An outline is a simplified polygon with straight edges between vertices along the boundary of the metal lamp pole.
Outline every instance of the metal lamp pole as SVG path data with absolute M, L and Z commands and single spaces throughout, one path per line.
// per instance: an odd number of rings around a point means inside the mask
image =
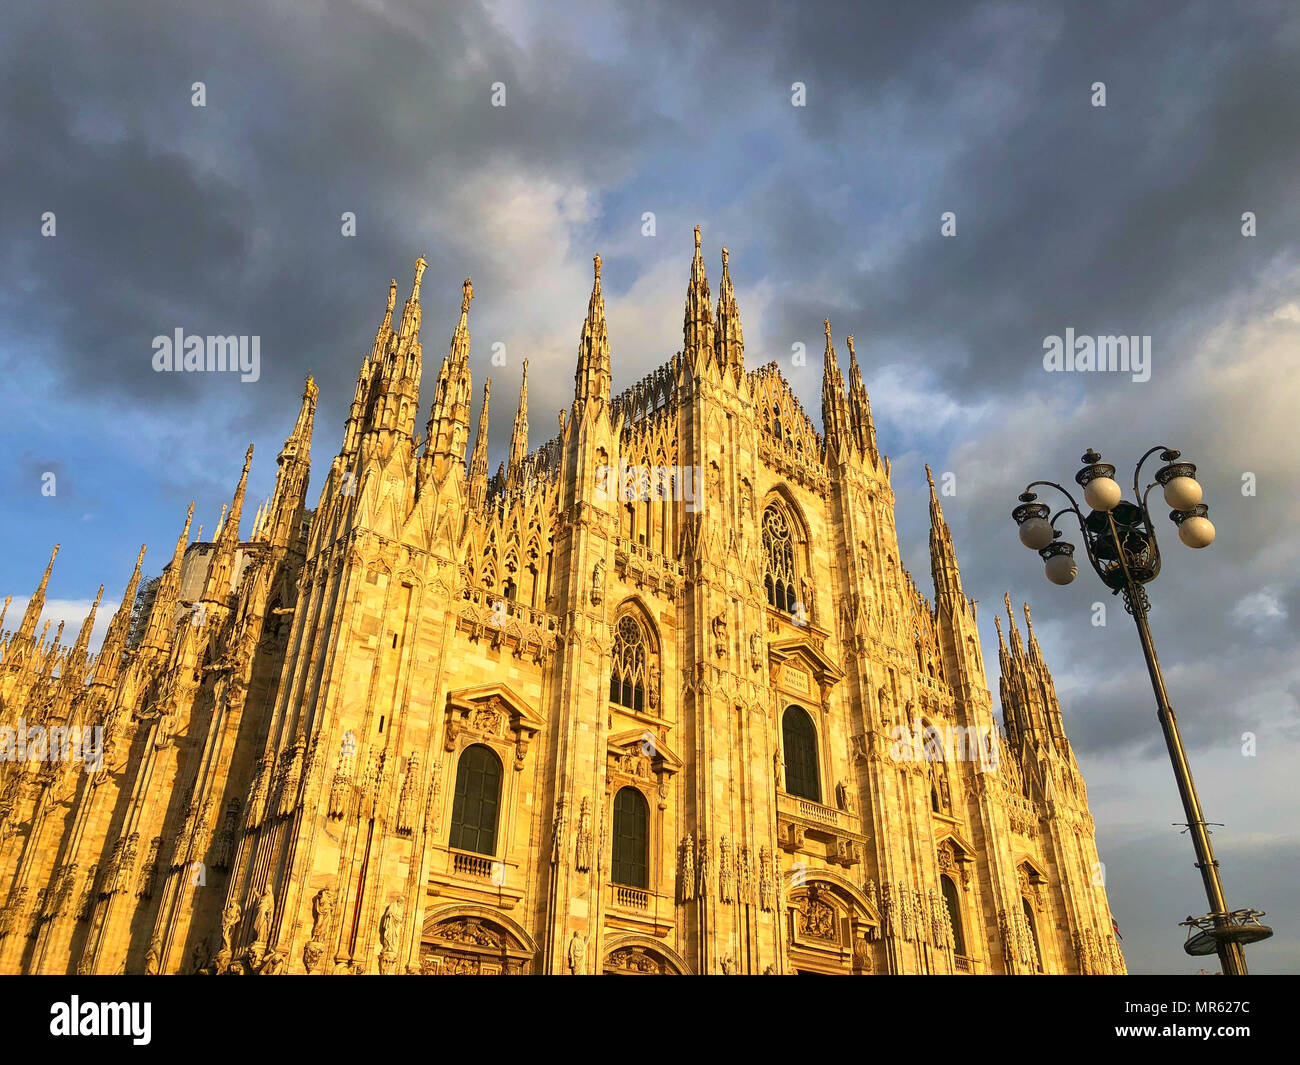
M 1188 917 L 1189 937 L 1184 946 L 1189 955 L 1218 954 L 1225 975 L 1247 974 L 1243 944 L 1268 938 L 1273 932 L 1257 920 L 1262 910 L 1228 911 L 1213 849 L 1148 623 L 1149 602 L 1144 586 L 1160 572 L 1160 555 L 1148 504 L 1149 492 L 1159 483 L 1182 541 L 1189 547 L 1201 549 L 1212 543 L 1215 534 L 1192 463 L 1178 462 L 1180 452 L 1160 446 L 1148 450 L 1138 462 L 1133 479 L 1135 502 L 1125 501 L 1112 464 L 1102 463 L 1100 454 L 1090 448 L 1081 459 L 1086 465 L 1075 475 L 1090 511 L 1086 518 L 1071 492 L 1053 481 L 1036 481 L 1028 485 L 1013 513 L 1022 542 L 1045 558 L 1047 579 L 1064 586 L 1077 575 L 1073 545 L 1064 541 L 1055 526 L 1058 516 L 1071 511 L 1079 521 L 1087 556 L 1103 582 L 1124 600 L 1126 610 L 1134 617 L 1157 703 L 1157 716 L 1164 735 L 1210 909 L 1207 917 Z M 1058 489 L 1071 503 L 1053 514 L 1032 490 L 1039 485 Z M 1164 463 L 1144 492 L 1139 490 L 1140 471 L 1146 460 L 1158 451 Z

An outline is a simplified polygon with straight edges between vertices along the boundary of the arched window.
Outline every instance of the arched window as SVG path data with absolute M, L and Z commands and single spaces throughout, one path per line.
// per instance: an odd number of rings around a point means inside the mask
M 502 773 L 501 762 L 490 749 L 482 745 L 471 745 L 464 750 L 458 763 L 449 844 L 451 848 L 487 855 L 494 855 Z
M 648 888 L 648 835 L 649 809 L 645 798 L 637 788 L 624 787 L 616 794 L 613 813 L 613 837 L 612 878 L 614 883 L 642 889 Z
M 788 520 L 782 508 L 773 502 L 765 508 L 763 518 L 763 545 L 766 559 L 765 588 L 770 606 L 791 614 L 795 613 L 798 596 L 793 544 Z
M 965 956 L 966 952 L 963 923 L 961 917 L 961 909 L 956 887 L 952 879 L 946 875 L 941 875 L 940 880 L 941 891 L 947 908 L 953 936 L 953 950 L 956 955 Z
M 1022 910 L 1032 939 L 1034 951 L 1034 964 L 1036 970 L 1042 971 L 1042 956 L 1032 908 L 1028 900 L 1022 897 Z
M 513 601 L 516 597 L 517 593 L 517 585 L 513 578 L 507 578 L 504 584 L 502 594 L 504 599 Z
M 643 711 L 646 697 L 648 660 L 647 645 L 644 631 L 637 619 L 630 614 L 625 614 L 617 624 L 613 648 L 610 682 L 610 702 L 638 711 Z
M 801 707 L 793 705 L 787 708 L 783 716 L 783 737 L 786 773 L 786 793 L 821 802 L 816 729 L 809 714 Z

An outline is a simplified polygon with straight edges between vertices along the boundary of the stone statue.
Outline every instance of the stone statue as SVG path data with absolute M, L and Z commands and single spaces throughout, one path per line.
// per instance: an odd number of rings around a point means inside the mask
M 392 953 L 396 951 L 402 928 L 402 906 L 400 901 L 396 901 L 387 906 L 381 919 L 379 931 L 381 947 L 385 953 Z
M 727 653 L 727 624 L 725 612 L 721 612 L 712 619 L 711 627 L 715 640 L 715 652 L 718 657 L 725 658 Z
M 269 941 L 274 917 L 275 899 L 271 889 L 268 884 L 258 896 L 255 905 L 253 921 L 254 941 L 258 943 L 264 943 Z
M 151 942 L 145 957 L 144 970 L 144 975 L 158 975 L 160 966 L 160 946 L 158 938 L 154 937 Z
M 327 935 L 334 904 L 334 894 L 328 887 L 320 890 L 313 899 L 312 907 L 313 921 L 311 933 L 311 940 L 316 941 L 322 940 L 322 936 Z
M 233 931 L 240 921 L 242 916 L 241 906 L 232 898 L 223 909 L 221 921 L 222 942 L 221 953 L 228 956 L 233 949 Z
M 600 605 L 603 601 L 603 595 L 605 576 L 605 562 L 603 558 L 598 558 L 593 569 L 590 598 L 593 605 Z
M 167 746 L 174 724 L 174 717 L 168 708 L 160 713 L 157 724 L 154 743 L 157 749 L 161 749 Z
M 754 670 L 758 670 L 762 668 L 763 651 L 763 638 L 760 632 L 754 631 L 750 637 L 751 665 Z
M 579 932 L 574 931 L 569 944 L 567 955 L 568 966 L 573 975 L 585 975 L 586 969 L 586 940 Z

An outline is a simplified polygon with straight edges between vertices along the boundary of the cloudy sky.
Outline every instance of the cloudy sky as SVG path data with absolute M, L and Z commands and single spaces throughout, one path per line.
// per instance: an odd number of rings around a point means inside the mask
M 715 293 L 721 244 L 730 248 L 751 366 L 776 358 L 814 416 L 820 408 L 821 319 L 856 335 L 884 449 L 892 456 L 905 561 L 927 587 L 925 462 L 954 476 L 945 506 L 992 660 L 992 617 L 1004 591 L 1031 603 L 1087 779 L 1113 907 L 1133 971 L 1197 972 L 1176 922 L 1206 909 L 1131 620 L 1087 571 L 1066 591 L 1046 584 L 1038 558 L 1018 546 L 1008 512 L 1030 478 L 1070 479 L 1088 445 L 1120 465 L 1122 482 L 1146 447 L 1168 443 L 1199 465 L 1219 540 L 1205 553 L 1185 550 L 1168 524 L 1152 622 L 1215 838 L 1230 905 L 1265 908 L 1278 935 L 1249 954 L 1255 972 L 1300 971 L 1300 838 L 1294 764 L 1300 757 L 1300 544 L 1293 412 L 1300 397 L 1300 15 L 1292 3 L 701 4 L 336 2 L 18 2 L 7 5 L 0 42 L 0 455 L 0 589 L 20 611 L 56 540 L 64 544 L 50 589 L 50 615 L 78 619 L 101 582 L 119 598 L 140 543 L 150 544 L 146 572 L 159 571 L 191 500 L 210 533 L 253 440 L 252 494 L 266 494 L 308 370 L 320 384 L 315 461 L 328 461 L 393 276 L 405 298 L 415 257 L 425 254 L 425 370 L 435 373 L 457 315 L 462 277 L 474 276 L 472 373 L 494 376 L 493 466 L 504 454 L 521 361 L 529 356 L 533 444 L 551 436 L 570 395 L 593 254 L 603 255 L 616 391 L 631 384 L 678 349 L 693 225 L 701 224 Z M 151 339 L 176 330 L 261 336 L 260 380 L 153 372 Z M 1150 336 L 1151 376 L 1044 372 L 1043 338 L 1066 332 Z M 791 365 L 792 345 L 804 343 L 809 366 Z M 488 365 L 494 343 L 504 344 L 506 367 Z

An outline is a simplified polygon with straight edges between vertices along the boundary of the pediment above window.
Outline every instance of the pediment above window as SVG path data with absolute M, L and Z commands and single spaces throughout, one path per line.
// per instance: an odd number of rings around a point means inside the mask
M 475 738 L 513 745 L 515 749 L 515 770 L 522 769 L 529 744 L 545 723 L 543 718 L 507 685 L 499 683 L 451 692 L 447 695 L 445 747 L 449 752 L 456 749 L 458 737 L 463 733 L 468 733 Z
M 608 742 L 608 758 L 610 770 L 628 777 L 650 780 L 672 776 L 682 769 L 682 761 L 661 738 L 644 729 L 633 729 L 611 736 Z
M 804 694 L 820 701 L 824 700 L 833 686 L 844 677 L 844 672 L 810 636 L 796 636 L 768 642 L 769 662 L 773 682 L 793 693 Z
M 937 845 L 937 865 L 940 873 L 958 877 L 964 886 L 970 883 L 971 870 L 975 859 L 975 851 L 971 844 L 954 832 L 950 832 L 941 838 Z

